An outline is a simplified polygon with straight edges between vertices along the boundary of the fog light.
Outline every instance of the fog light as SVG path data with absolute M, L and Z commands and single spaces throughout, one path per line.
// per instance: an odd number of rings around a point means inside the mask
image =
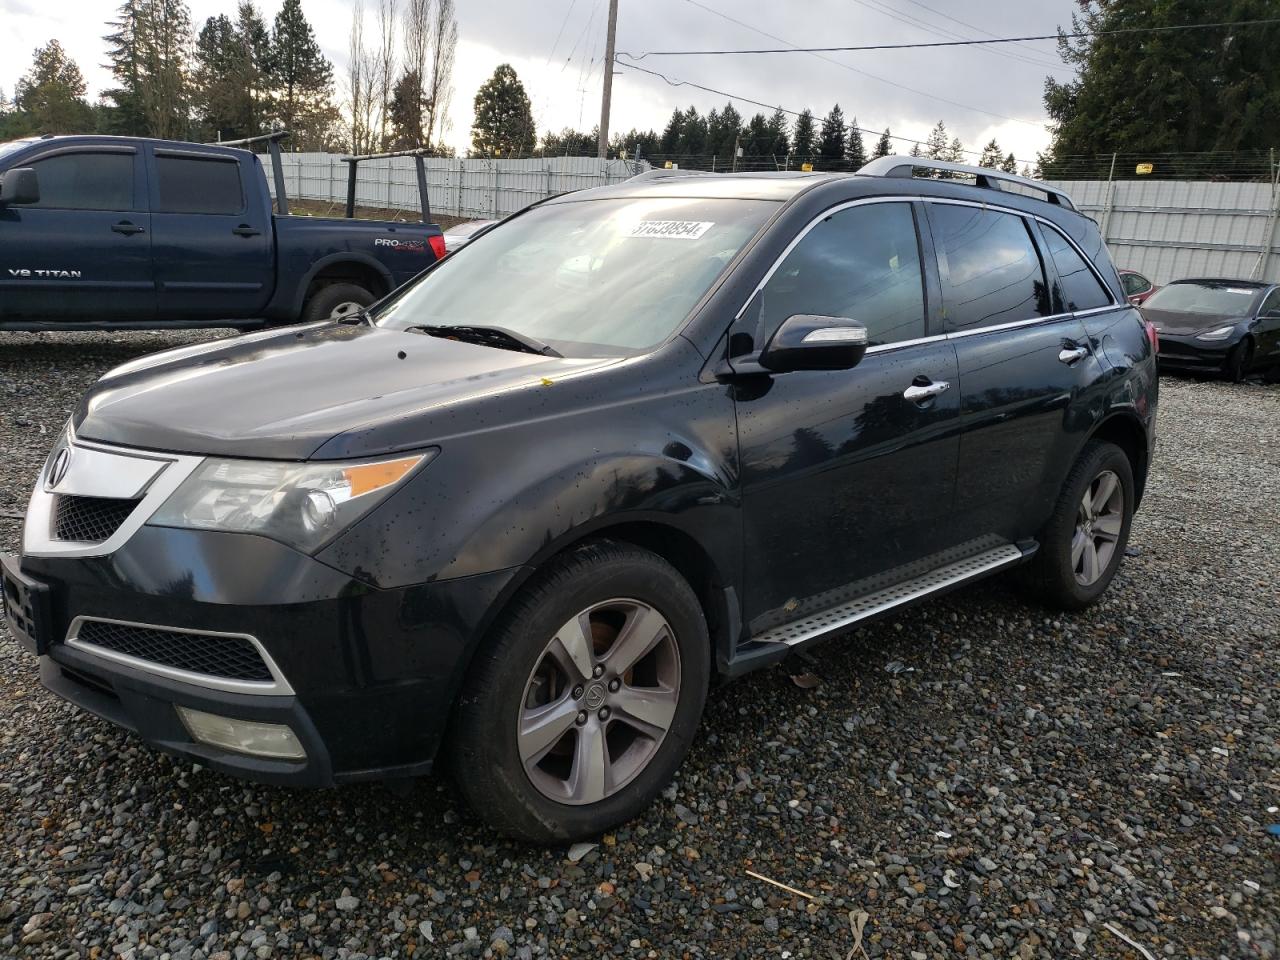
M 190 735 L 198 742 L 241 753 L 278 759 L 301 760 L 307 758 L 304 749 L 291 729 L 286 725 L 230 718 L 178 706 L 178 713 Z

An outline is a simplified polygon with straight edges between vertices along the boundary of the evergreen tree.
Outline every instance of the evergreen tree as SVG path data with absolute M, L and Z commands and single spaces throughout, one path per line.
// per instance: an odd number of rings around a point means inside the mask
M 392 149 L 409 149 L 422 145 L 426 135 L 423 126 L 427 105 L 421 75 L 417 69 L 410 69 L 405 71 L 395 85 L 389 109 L 391 129 L 391 138 L 387 145 Z
M 910 151 L 909 156 L 913 158 L 922 158 L 924 155 L 921 150 L 921 146 L 919 143 L 915 143 Z
M 818 155 L 826 165 L 844 160 L 845 144 L 848 129 L 841 109 L 837 103 L 823 120 L 818 146 Z
M 811 111 L 806 108 L 797 118 L 795 123 L 792 141 L 792 153 L 798 163 L 811 162 L 814 157 L 817 144 L 814 118 Z
M 983 149 L 979 162 L 980 166 L 994 169 L 999 167 L 1002 161 L 1003 157 L 1000 146 L 995 138 L 992 138 Z
M 703 156 L 709 153 L 707 149 L 709 133 L 708 120 L 700 115 L 692 104 L 684 114 L 681 129 L 681 134 L 678 146 L 678 152 L 687 157 L 696 157 Z
M 861 131 L 856 123 L 858 118 L 854 117 L 850 126 L 847 144 L 845 150 L 845 157 L 853 171 L 860 169 L 868 160 Z
M 139 0 L 136 8 L 138 16 L 132 30 L 138 83 L 134 93 L 140 106 L 148 135 L 165 139 L 184 139 L 190 135 L 189 94 L 189 58 L 191 43 L 190 15 L 185 0 Z
M 1213 29 L 1146 32 L 1155 28 L 1203 22 L 1230 22 L 1262 19 L 1275 16 L 1276 0 L 1223 0 L 1209 5 L 1200 0 L 1171 0 L 1154 5 L 1142 0 L 1076 0 L 1081 12 L 1072 16 L 1072 32 L 1086 32 L 1090 36 L 1059 39 L 1060 55 L 1078 71 L 1070 82 L 1046 78 L 1044 98 L 1054 138 L 1044 166 L 1051 169 L 1056 158 L 1126 152 L 1234 151 L 1274 146 L 1280 131 L 1276 118 L 1280 115 L 1280 24 L 1246 25 Z M 1098 174 L 1105 177 L 1109 159 L 1098 159 Z M 1141 33 L 1104 34 L 1129 28 Z
M 742 134 L 741 144 L 743 151 L 744 158 L 757 158 L 768 157 L 771 153 L 772 139 L 769 127 L 769 122 L 763 113 L 756 113 L 747 124 Z
M 714 110 L 708 115 L 706 144 L 703 151 L 724 160 L 731 162 L 742 131 L 742 117 L 730 102 L 718 114 Z
M 205 24 L 197 38 L 192 75 L 192 105 L 203 137 L 227 140 L 256 135 L 261 133 L 269 52 L 269 36 L 260 15 L 250 0 L 242 0 L 235 21 L 224 15 L 212 17 Z
M 291 131 L 291 143 L 301 150 L 320 150 L 327 146 L 340 119 L 337 109 L 333 104 L 333 67 L 320 49 L 311 26 L 303 13 L 300 0 L 286 0 L 275 19 L 271 34 L 269 59 L 271 91 L 271 117 L 278 126 Z
M 501 156 L 508 157 L 526 155 L 532 152 L 536 136 L 529 98 L 514 69 L 508 64 L 501 64 L 479 89 L 474 101 L 475 118 L 472 130 L 471 155 L 479 157 Z
M 673 112 L 660 138 L 660 148 L 662 153 L 670 155 L 676 153 L 678 149 L 684 121 L 684 113 L 677 108 Z
M 781 108 L 777 108 L 769 119 L 768 124 L 769 145 L 766 154 L 778 158 L 787 156 L 790 151 L 790 140 L 788 134 L 788 128 L 789 124 L 785 113 Z
M 140 91 L 142 84 L 139 50 L 139 26 L 143 18 L 143 9 L 148 0 L 123 0 L 117 14 L 117 19 L 106 23 L 112 31 L 103 38 L 107 42 L 111 73 L 118 86 L 103 91 L 102 98 L 107 105 L 103 125 L 106 133 L 143 136 L 150 133 Z
M 944 122 L 940 120 L 930 133 L 925 144 L 924 155 L 930 159 L 946 159 L 949 148 L 947 133 Z
M 16 87 L 12 112 L 17 114 L 6 126 L 25 134 L 92 133 L 93 115 L 85 98 L 86 84 L 77 64 L 67 56 L 57 39 L 52 39 L 47 45 L 35 50 L 31 70 L 19 80 Z
M 1005 157 L 1003 161 L 1000 165 L 1000 169 L 1004 172 L 1015 174 L 1017 173 L 1017 163 L 1013 153 L 1009 152 Z
M 965 161 L 965 151 L 961 140 L 956 136 L 951 142 L 943 159 L 951 162 L 960 163 Z
M 886 128 L 878 141 L 873 154 L 873 158 L 888 156 L 892 154 L 892 148 L 890 134 L 890 130 Z

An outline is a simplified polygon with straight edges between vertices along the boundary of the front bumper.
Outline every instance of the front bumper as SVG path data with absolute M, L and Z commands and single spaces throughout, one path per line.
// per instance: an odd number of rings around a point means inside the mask
M 301 786 L 326 786 L 350 781 L 419 775 L 430 771 L 471 653 L 516 570 L 387 590 L 378 589 L 276 542 L 257 536 L 142 526 L 118 551 L 102 556 L 4 558 L 11 591 L 39 595 L 34 626 L 11 614 L 11 628 L 28 650 L 39 655 L 41 680 L 51 691 L 85 709 L 134 732 L 156 748 L 190 757 L 216 770 L 264 782 Z M 284 682 L 260 685 L 216 683 L 190 671 L 161 670 L 145 658 L 109 656 L 100 648 L 75 643 L 74 623 L 84 618 L 171 630 L 251 637 Z M 179 705 L 223 716 L 288 725 L 306 750 L 304 761 L 266 759 L 194 742 L 174 710 Z
M 1209 342 L 1199 340 L 1193 335 L 1176 335 L 1158 331 L 1159 345 L 1158 363 L 1162 367 L 1191 371 L 1218 372 L 1224 368 L 1228 355 L 1239 339 Z

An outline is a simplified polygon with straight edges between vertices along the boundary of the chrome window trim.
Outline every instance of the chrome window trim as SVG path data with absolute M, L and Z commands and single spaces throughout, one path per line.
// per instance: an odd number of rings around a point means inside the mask
M 1054 322 L 1073 317 L 1081 317 L 1116 309 L 1127 304 L 1116 300 L 1113 293 L 1092 261 L 1072 238 L 1051 221 L 1036 214 L 998 204 L 972 200 L 918 196 L 891 195 L 860 198 L 838 204 L 822 212 L 809 221 L 778 256 L 734 316 L 734 322 L 741 320 L 751 303 L 760 293 L 795 247 L 818 224 L 834 214 L 853 207 L 872 203 L 895 202 L 912 202 L 935 203 L 976 207 L 1033 219 L 1055 230 L 1078 254 L 1101 284 L 1111 302 L 1107 305 L 1082 311 L 1070 311 L 1001 324 L 947 332 L 914 339 L 875 345 L 866 350 L 867 354 L 886 352 L 907 347 L 1044 323 Z
M 54 528 L 55 517 L 54 498 L 59 493 L 47 487 L 49 461 L 43 465 L 28 503 L 23 530 L 23 554 L 27 556 L 54 558 L 78 558 L 109 555 L 124 545 L 195 470 L 206 459 L 202 456 L 158 453 L 77 439 L 68 425 L 67 434 L 69 447 L 108 453 L 116 457 L 162 463 L 141 493 L 140 501 L 125 522 L 107 539 L 99 543 L 63 541 L 56 538 Z M 74 495 L 93 496 L 92 490 L 78 488 Z
M 64 642 L 68 646 L 91 656 L 178 681 L 227 692 L 260 695 L 293 695 L 294 691 L 279 667 L 257 638 L 248 634 L 192 629 L 81 615 L 73 618 Z M 214 676 L 173 667 L 107 649 L 79 639 L 79 631 L 85 622 L 95 622 L 183 634 L 245 640 L 252 644 L 274 678 L 270 681 L 245 681 Z

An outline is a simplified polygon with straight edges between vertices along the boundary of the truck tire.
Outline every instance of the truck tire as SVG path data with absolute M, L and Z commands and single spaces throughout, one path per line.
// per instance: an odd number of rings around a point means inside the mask
M 684 578 L 660 556 L 628 544 L 597 540 L 556 559 L 519 593 L 476 656 L 452 723 L 454 780 L 474 811 L 503 833 L 531 842 L 548 843 L 594 836 L 641 813 L 669 782 L 693 741 L 705 701 L 711 668 L 709 632 L 698 599 Z
M 321 321 L 331 318 L 336 310 L 350 303 L 362 308 L 372 304 L 376 299 L 375 295 L 363 287 L 350 283 L 335 283 L 320 288 L 309 298 L 303 308 L 300 321 L 306 323 Z

